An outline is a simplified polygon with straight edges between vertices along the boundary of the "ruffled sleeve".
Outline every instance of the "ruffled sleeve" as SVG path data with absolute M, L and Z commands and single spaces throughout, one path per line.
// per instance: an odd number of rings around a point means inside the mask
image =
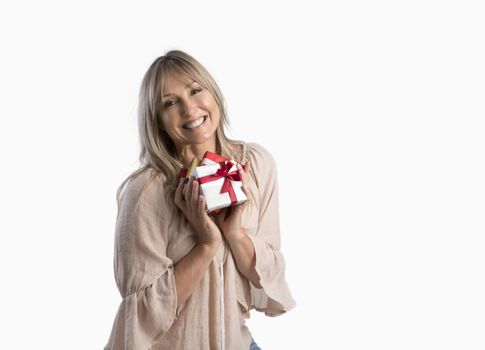
M 115 230 L 114 272 L 117 286 L 122 297 L 122 300 L 115 318 L 110 337 L 105 349 L 129 350 L 148 350 L 171 326 L 178 315 L 173 262 L 166 255 L 167 241 L 167 227 L 166 208 L 163 203 L 162 185 L 159 179 L 152 179 L 150 184 L 143 173 L 133 180 L 129 182 L 121 198 Z
M 247 158 L 251 163 L 252 172 L 251 177 L 255 182 L 259 192 L 259 213 L 258 226 L 255 235 L 248 235 L 252 241 L 255 249 L 256 264 L 255 269 L 260 278 L 261 290 L 251 284 L 251 295 L 252 303 L 256 310 L 264 313 L 268 316 L 278 316 L 294 308 L 296 303 L 292 296 L 285 278 L 285 261 L 281 251 L 279 215 L 277 167 L 273 156 L 263 147 L 255 143 L 247 143 Z

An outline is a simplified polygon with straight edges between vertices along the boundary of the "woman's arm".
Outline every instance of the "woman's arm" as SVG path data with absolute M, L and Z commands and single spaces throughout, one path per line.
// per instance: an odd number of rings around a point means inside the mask
M 177 307 L 184 303 L 192 294 L 195 289 L 199 284 L 202 277 L 208 268 L 212 260 L 217 253 L 220 243 L 209 244 L 197 243 L 188 254 L 178 261 L 174 268 L 174 275 L 177 294 Z
M 233 235 L 227 239 L 236 262 L 236 265 L 238 269 L 256 288 L 261 289 L 262 287 L 259 281 L 259 277 L 255 269 L 255 252 L 254 247 L 250 239 L 245 232 L 241 231 L 239 232 L 241 233 Z
M 277 316 L 290 310 L 295 307 L 296 303 L 292 296 L 285 279 L 285 260 L 281 251 L 281 241 L 279 215 L 279 204 L 277 167 L 274 157 L 263 147 L 254 143 L 249 144 L 248 161 L 251 165 L 250 170 L 251 179 L 255 182 L 259 198 L 259 217 L 257 229 L 255 235 L 245 235 L 251 241 L 254 251 L 254 268 L 259 278 L 259 283 L 263 288 L 251 288 L 251 302 L 256 310 L 263 312 L 268 316 Z

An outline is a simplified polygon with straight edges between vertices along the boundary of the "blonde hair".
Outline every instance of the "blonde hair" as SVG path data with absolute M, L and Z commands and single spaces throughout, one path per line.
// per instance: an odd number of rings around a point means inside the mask
M 157 176 L 160 176 L 164 184 L 165 198 L 169 205 L 173 205 L 173 196 L 177 183 L 177 178 L 182 164 L 178 158 L 175 146 L 168 134 L 162 128 L 161 116 L 164 109 L 164 100 L 162 94 L 162 89 L 166 80 L 171 76 L 176 76 L 186 80 L 195 81 L 211 92 L 220 110 L 220 119 L 216 134 L 216 152 L 224 156 L 240 161 L 239 157 L 243 155 L 236 154 L 237 147 L 242 141 L 229 139 L 225 133 L 225 127 L 230 128 L 224 98 L 216 82 L 205 68 L 198 61 L 188 54 L 179 50 L 171 50 L 156 59 L 150 66 L 145 74 L 140 87 L 138 113 L 138 129 L 140 146 L 141 150 L 139 155 L 140 167 L 132 173 L 122 182 L 117 191 L 116 198 L 119 210 L 121 196 L 127 183 L 145 171 L 152 170 L 151 181 Z

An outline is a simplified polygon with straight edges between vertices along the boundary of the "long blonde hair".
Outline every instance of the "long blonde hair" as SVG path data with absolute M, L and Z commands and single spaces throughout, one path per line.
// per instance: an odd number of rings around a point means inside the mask
M 120 199 L 126 185 L 129 181 L 142 173 L 151 169 L 153 178 L 159 175 L 164 183 L 165 199 L 169 205 L 173 205 L 173 194 L 176 187 L 178 174 L 182 164 L 177 157 L 175 145 L 169 136 L 161 127 L 161 117 L 164 107 L 164 100 L 162 94 L 162 88 L 167 77 L 174 75 L 186 79 L 193 80 L 211 92 L 220 110 L 220 121 L 216 133 L 216 152 L 224 156 L 240 158 L 237 154 L 237 145 L 243 141 L 229 139 L 225 133 L 225 127 L 230 128 L 224 97 L 216 82 L 205 68 L 198 61 L 188 54 L 179 50 L 171 50 L 156 59 L 149 67 L 142 81 L 139 94 L 138 121 L 139 140 L 141 149 L 139 155 L 140 167 L 132 173 L 122 182 L 117 191 L 116 198 L 119 210 Z

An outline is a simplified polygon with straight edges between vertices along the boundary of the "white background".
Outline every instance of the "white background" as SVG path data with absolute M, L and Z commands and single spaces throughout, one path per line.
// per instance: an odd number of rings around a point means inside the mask
M 106 344 L 121 298 L 115 284 L 112 265 L 117 186 L 138 166 L 137 96 L 142 76 L 154 59 L 171 49 L 183 49 L 201 62 L 216 79 L 226 98 L 234 138 L 260 143 L 272 153 L 278 162 L 283 251 L 287 264 L 287 280 L 298 307 L 281 317 L 269 318 L 253 310 L 247 326 L 262 349 L 483 349 L 485 345 L 484 215 L 485 185 L 484 97 L 485 89 L 484 12 L 477 1 L 343 1 L 323 2 L 297 1 L 284 4 L 279 2 L 167 1 L 33 1 L 3 2 L 0 6 L 0 153 L 1 158 L 0 312 L 2 349 L 100 349 Z

